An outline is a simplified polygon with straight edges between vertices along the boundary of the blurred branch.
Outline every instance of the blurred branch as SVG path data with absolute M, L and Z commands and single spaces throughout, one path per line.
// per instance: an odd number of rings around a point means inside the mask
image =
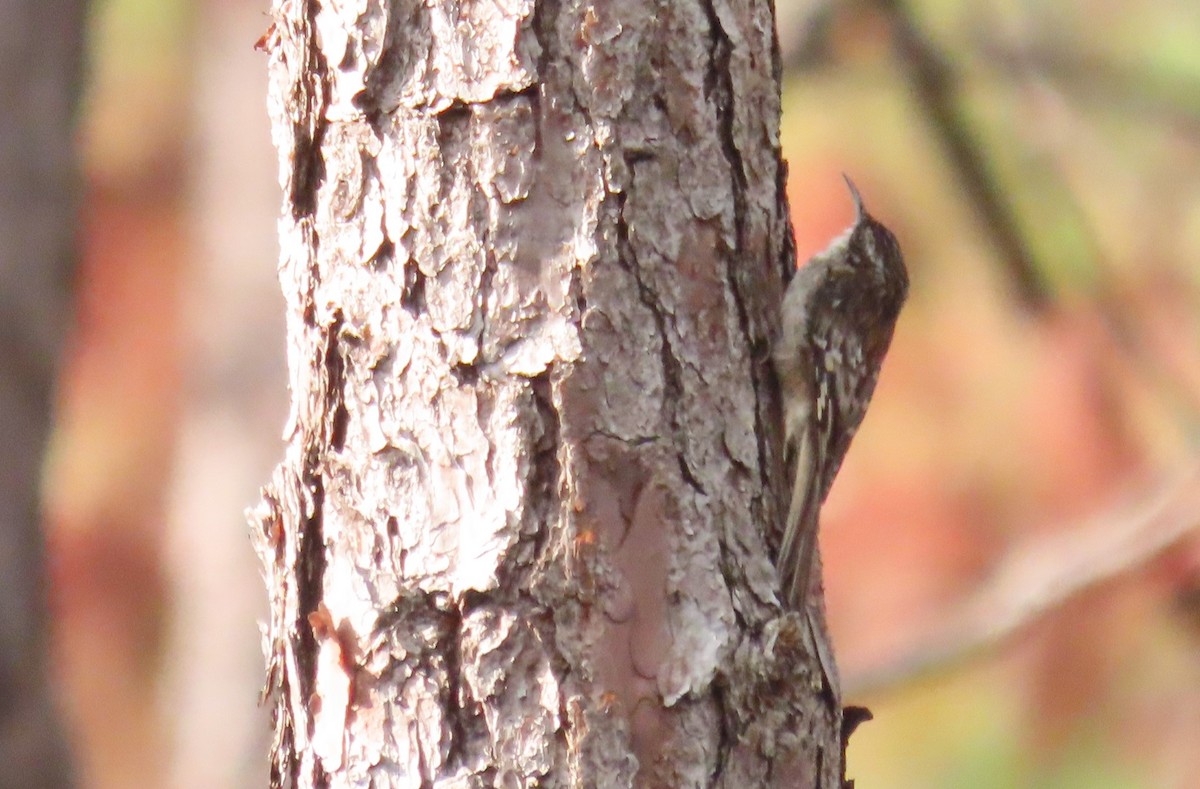
M 1006 274 L 1022 304 L 1034 314 L 1041 314 L 1050 306 L 1051 298 L 1048 286 L 1035 267 L 1031 250 L 1020 230 L 1011 204 L 1003 195 L 994 178 L 990 174 L 981 148 L 970 132 L 967 122 L 959 108 L 952 73 L 944 57 L 923 34 L 914 18 L 902 0 L 874 0 L 874 4 L 888 21 L 906 80 L 917 99 L 918 108 L 926 117 L 944 150 L 991 242 L 999 252 Z
M 1160 118 L 1195 135 L 1200 134 L 1200 114 L 1195 111 L 1195 97 L 1200 94 L 1200 83 L 1187 77 L 1158 74 L 1148 69 L 1116 63 L 1108 58 L 1062 48 L 1061 42 L 1012 43 L 997 41 L 985 32 L 975 36 L 977 50 L 983 61 L 1003 77 L 1027 82 L 1034 78 L 1054 83 L 1063 92 L 1128 120 L 1146 121 L 1150 117 Z
M 1080 528 L 1029 540 L 1002 559 L 991 579 L 983 584 L 936 632 L 922 639 L 904 655 L 886 665 L 846 677 L 844 685 L 848 697 L 882 692 L 945 672 L 973 658 L 994 651 L 1004 643 L 1095 588 L 1138 571 L 1160 555 L 1195 533 L 1200 525 L 1200 465 L 1193 465 L 1162 482 L 1132 507 L 1105 515 Z
M 988 172 L 985 158 L 958 106 L 952 70 L 934 44 L 924 35 L 903 0 L 870 0 L 888 19 L 906 78 L 930 124 L 941 143 L 993 246 L 998 250 L 1007 275 L 1023 304 L 1035 314 L 1043 315 L 1051 305 L 1050 289 L 1037 271 L 1028 242 L 1019 229 L 1012 206 Z M 1097 302 L 1116 346 L 1149 378 L 1156 380 L 1174 399 L 1195 407 L 1198 395 L 1153 352 L 1141 336 L 1136 318 L 1112 293 L 1111 283 L 1107 283 Z M 1134 96 L 1143 96 L 1137 89 L 1136 74 L 1126 74 L 1110 63 L 1104 69 L 1099 61 L 1042 51 L 1035 61 L 1030 54 L 1010 53 L 1009 67 L 1029 75 L 1038 63 L 1057 70 L 1059 76 L 1073 75 L 1077 83 L 1104 82 L 1107 74 L 1117 85 L 1110 89 Z M 1170 86 L 1161 83 L 1158 93 L 1186 97 L 1194 96 L 1194 84 L 1181 82 Z M 1085 212 L 1066 188 L 1062 189 L 1075 203 L 1075 220 L 1091 242 L 1098 237 L 1084 219 Z M 1093 242 L 1092 261 L 1097 264 L 1103 256 Z M 1190 121 L 1195 126 L 1196 117 L 1178 112 Z M 1160 98 L 1156 106 L 1170 105 Z
M 1081 198 L 1082 191 L 1068 187 L 1070 179 L 1063 164 L 1077 151 L 1092 130 L 1081 120 L 1072 118 L 1073 128 L 1066 143 L 1060 135 L 1025 134 L 1026 144 L 1040 150 L 1042 162 L 1039 171 L 1050 174 L 1057 184 L 1055 201 L 1060 211 L 1069 216 L 1077 229 L 1080 242 L 1095 274 L 1093 302 L 1118 353 L 1123 354 L 1145 380 L 1152 381 L 1172 408 L 1186 408 L 1185 418 L 1200 411 L 1200 391 L 1153 348 L 1146 336 L 1144 321 L 1140 319 L 1135 306 L 1121 295 L 1115 275 L 1099 240 L 1100 234 Z M 1044 102 L 1052 95 L 1054 108 L 1060 116 L 1071 104 L 1054 75 L 1046 75 L 1039 70 L 1038 58 L 1025 63 L 1020 53 L 1014 52 L 1009 55 L 1013 80 L 1033 90 L 1034 97 Z M 1062 66 L 1075 75 L 1082 88 L 1090 80 L 1080 72 L 1089 64 L 1095 66 L 1097 76 L 1121 71 L 1115 66 L 1099 59 L 1060 54 L 1047 56 L 1047 63 L 1072 64 Z M 1180 109 L 1175 115 L 1189 117 Z M 1194 126 L 1200 118 L 1190 118 Z

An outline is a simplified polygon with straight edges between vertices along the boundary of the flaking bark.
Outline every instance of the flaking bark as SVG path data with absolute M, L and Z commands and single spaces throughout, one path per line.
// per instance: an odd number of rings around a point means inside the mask
M 272 117 L 286 198 L 280 229 L 293 404 L 286 455 L 255 514 L 255 536 L 269 584 L 268 683 L 275 714 L 274 781 L 295 786 L 839 786 L 842 762 L 838 701 L 821 682 L 801 619 L 779 612 L 773 564 L 780 500 L 779 414 L 766 351 L 792 255 L 778 146 L 779 84 L 770 2 L 363 2 L 340 4 L 278 0 L 269 37 Z

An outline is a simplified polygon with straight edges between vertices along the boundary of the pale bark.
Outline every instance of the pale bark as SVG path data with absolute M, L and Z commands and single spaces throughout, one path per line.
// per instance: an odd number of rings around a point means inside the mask
M 286 198 L 281 233 L 293 403 L 286 454 L 253 520 L 272 598 L 267 647 L 275 720 L 274 780 L 298 786 L 494 786 L 837 787 L 842 767 L 839 700 L 823 686 L 803 619 L 779 612 L 773 566 L 782 486 L 777 403 L 766 351 L 792 255 L 778 148 L 779 84 L 770 2 L 737 2 L 365 2 L 349 5 L 278 0 L 271 48 L 272 116 Z

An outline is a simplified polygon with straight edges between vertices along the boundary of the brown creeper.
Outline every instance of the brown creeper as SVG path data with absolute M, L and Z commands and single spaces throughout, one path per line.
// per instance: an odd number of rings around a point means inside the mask
M 897 240 L 891 232 L 868 214 L 856 188 L 847 176 L 846 181 L 856 208 L 856 222 L 798 271 L 787 289 L 782 308 L 782 329 L 772 353 L 780 388 L 785 422 L 785 458 L 794 480 L 777 566 L 786 607 L 804 612 L 818 530 L 819 512 L 854 435 L 864 417 L 908 289 L 908 276 Z

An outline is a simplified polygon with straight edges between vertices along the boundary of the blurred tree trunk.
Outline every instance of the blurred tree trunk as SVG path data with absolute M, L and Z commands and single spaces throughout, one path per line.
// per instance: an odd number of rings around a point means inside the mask
M 267 119 L 261 110 L 267 82 L 263 56 L 249 46 L 262 31 L 263 11 L 257 4 L 208 2 L 199 7 L 192 63 L 192 131 L 188 172 L 195 242 L 181 292 L 182 358 L 187 360 L 166 518 L 166 558 L 173 589 L 162 703 L 172 734 L 169 786 L 173 789 L 257 789 L 262 786 L 262 758 L 269 744 L 266 711 L 255 703 L 261 683 L 261 647 L 256 623 L 267 614 L 259 567 L 247 547 L 240 514 L 280 454 L 279 426 L 287 407 L 279 288 L 272 261 L 278 251 L 274 223 L 279 201 Z
M 779 614 L 772 561 L 781 492 L 777 407 L 766 354 L 785 274 L 793 264 L 778 146 L 778 61 L 770 0 L 594 3 L 557 0 L 429 4 L 408 0 L 347 6 L 277 0 L 271 33 L 271 111 L 285 194 L 281 278 L 286 299 L 292 408 L 286 453 L 253 519 L 272 601 L 266 648 L 275 719 L 273 781 L 294 786 L 618 786 L 837 787 L 841 778 L 840 707 L 809 655 L 808 631 L 799 616 Z
M 50 426 L 55 376 L 70 315 L 70 285 L 76 262 L 76 236 L 79 187 L 74 135 L 80 86 L 85 3 L 72 0 L 47 1 L 16 0 L 0 4 L 0 140 L 0 446 L 0 766 L 0 783 L 25 787 L 59 787 L 71 784 L 67 754 L 48 681 L 47 618 L 44 553 L 39 514 L 39 479 Z

